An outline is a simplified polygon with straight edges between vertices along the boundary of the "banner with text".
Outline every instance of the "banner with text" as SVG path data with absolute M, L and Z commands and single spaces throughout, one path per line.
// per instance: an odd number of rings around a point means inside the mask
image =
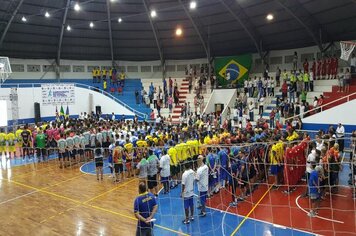
M 73 84 L 59 83 L 55 84 L 43 84 L 41 85 L 42 95 L 42 105 L 63 105 L 61 104 L 71 105 L 75 103 L 75 85 Z
M 215 69 L 218 85 L 222 85 L 222 86 L 234 83 L 242 84 L 244 80 L 248 78 L 252 62 L 252 54 L 244 54 L 246 55 L 235 56 L 223 57 L 219 57 L 215 58 Z

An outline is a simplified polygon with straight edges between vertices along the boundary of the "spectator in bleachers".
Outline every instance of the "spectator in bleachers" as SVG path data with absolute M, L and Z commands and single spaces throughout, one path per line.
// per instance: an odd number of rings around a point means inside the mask
M 96 81 L 96 68 L 93 68 L 92 71 L 92 82 L 95 83 Z
M 171 96 L 173 93 L 173 81 L 171 77 L 169 77 L 169 95 Z
M 323 60 L 321 56 L 318 60 L 317 65 L 317 78 L 318 80 L 322 79 L 322 72 Z
M 287 97 L 288 87 L 287 82 L 288 81 L 284 80 L 281 88 L 282 96 L 282 100 L 286 99 Z
M 157 106 L 158 97 L 158 93 L 157 93 L 156 89 L 154 89 L 153 94 L 153 100 L 154 108 L 158 107 Z
M 307 91 L 309 91 L 309 76 L 308 72 L 304 72 L 303 77 L 304 85 L 304 89 Z
M 119 76 L 120 76 L 120 86 L 123 87 L 124 87 L 124 83 L 126 78 L 126 75 L 122 70 Z
M 151 105 L 153 101 L 153 97 L 154 91 L 155 90 L 152 81 L 151 84 L 149 87 L 149 95 L 150 103 Z
M 349 90 L 349 89 L 351 81 L 351 74 L 349 68 L 347 68 L 344 76 L 344 92 L 347 92 L 348 94 Z
M 278 88 L 280 85 L 280 83 L 281 71 L 279 67 L 277 67 L 276 72 L 276 84 Z
M 102 75 L 101 79 L 103 80 L 106 79 L 107 75 L 107 69 L 104 67 L 102 71 Z M 99 78 L 98 84 L 99 83 L 101 82 Z
M 294 86 L 293 85 L 289 85 L 288 89 L 289 93 L 289 101 L 293 103 L 295 102 L 295 95 Z
M 258 87 L 258 80 L 256 76 L 255 77 L 253 81 L 253 88 L 252 97 L 257 97 L 258 96 L 258 92 L 257 87 L 258 89 L 257 85 Z M 257 94 L 256 96 L 256 92 L 257 90 Z
M 311 92 L 315 91 L 314 90 L 314 75 L 315 75 L 313 71 L 311 70 L 310 69 L 309 76 L 309 87 Z
M 297 70 L 298 66 L 298 55 L 296 51 L 295 50 L 293 57 L 293 69 L 296 70 Z
M 306 57 L 303 64 L 304 73 L 308 73 L 309 69 L 309 65 L 308 60 Z
M 350 61 L 351 70 L 351 74 L 355 74 L 356 72 L 356 58 L 355 53 L 353 53 Z

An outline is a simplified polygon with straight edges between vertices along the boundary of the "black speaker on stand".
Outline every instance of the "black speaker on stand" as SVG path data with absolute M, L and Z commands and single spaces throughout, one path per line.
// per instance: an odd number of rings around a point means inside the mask
M 40 122 L 41 120 L 40 105 L 40 103 L 36 103 L 38 102 L 34 103 L 34 116 L 35 122 Z
M 102 114 L 101 110 L 101 106 L 96 106 L 95 112 L 96 110 L 95 114 L 97 115 L 101 115 Z

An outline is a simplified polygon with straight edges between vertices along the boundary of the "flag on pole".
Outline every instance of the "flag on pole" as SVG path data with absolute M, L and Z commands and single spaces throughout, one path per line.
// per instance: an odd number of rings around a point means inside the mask
M 63 106 L 61 104 L 60 112 L 60 116 L 64 116 L 65 115 Z
M 65 117 L 68 118 L 69 116 L 69 106 L 67 104 L 66 113 Z

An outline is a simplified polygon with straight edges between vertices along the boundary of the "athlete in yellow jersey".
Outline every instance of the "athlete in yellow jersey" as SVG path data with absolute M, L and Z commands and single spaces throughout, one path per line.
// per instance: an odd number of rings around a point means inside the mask
M 24 130 L 20 128 L 16 130 L 15 134 L 16 140 L 17 138 L 16 148 L 18 148 L 20 153 L 20 156 L 23 156 L 22 147 L 22 143 L 23 145 L 21 134 L 23 131 Z
M 283 169 L 282 165 L 283 151 L 283 143 L 279 142 L 273 145 L 272 145 L 270 154 L 271 174 L 275 176 L 273 189 L 274 188 L 277 189 L 279 188 L 278 185 L 280 183 L 281 179 L 281 174 Z
M 125 164 L 127 172 L 127 178 L 133 177 L 132 165 L 133 157 L 133 144 L 129 142 L 128 138 L 126 141 L 127 142 L 124 146 L 125 153 L 124 151 L 124 153 L 126 157 L 126 162 Z
M 2 132 L 0 134 L 0 159 L 2 154 L 3 155 L 4 155 L 6 151 L 6 133 Z
M 15 145 L 16 141 L 16 138 L 14 133 L 11 132 L 6 135 L 7 146 L 7 150 L 9 158 L 11 158 L 11 153 L 13 153 L 13 157 L 16 158 L 16 149 Z
M 144 140 L 138 140 L 136 143 L 137 147 L 142 147 L 140 148 L 144 147 L 147 147 L 148 146 L 146 141 Z
M 177 177 L 177 176 L 179 173 L 179 169 L 177 155 L 177 151 L 175 147 L 170 147 L 168 150 L 168 154 L 170 157 L 170 169 L 172 180 L 172 186 L 170 187 L 174 188 L 178 186 Z
M 92 79 L 93 81 L 91 82 L 95 83 L 96 81 L 96 71 L 95 67 L 92 71 Z

